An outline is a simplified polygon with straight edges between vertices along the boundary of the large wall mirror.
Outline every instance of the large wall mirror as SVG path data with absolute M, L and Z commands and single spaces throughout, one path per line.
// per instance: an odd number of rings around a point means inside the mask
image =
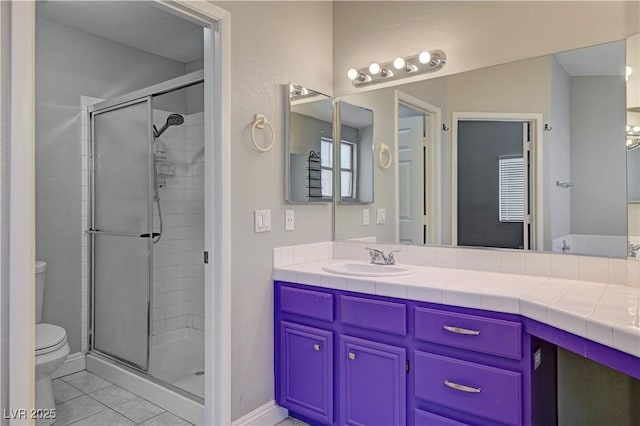
M 375 195 L 374 210 L 386 210 L 386 221 L 362 227 L 362 213 L 354 206 L 336 206 L 335 240 L 358 239 L 382 242 L 524 249 L 617 257 L 626 257 L 640 243 L 640 148 L 628 141 L 640 138 L 624 133 L 640 125 L 640 102 L 626 95 L 626 84 L 634 84 L 625 67 L 632 55 L 640 53 L 640 47 L 633 48 L 631 38 L 628 47 L 624 40 L 422 81 L 347 95 L 340 99 L 370 109 L 376 117 L 374 125 L 375 145 L 383 143 L 391 147 L 393 162 L 389 169 L 374 167 Z

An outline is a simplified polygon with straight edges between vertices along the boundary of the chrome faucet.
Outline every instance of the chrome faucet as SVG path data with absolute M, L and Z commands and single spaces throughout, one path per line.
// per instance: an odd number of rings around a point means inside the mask
M 370 263 L 374 264 L 391 265 L 395 265 L 396 261 L 393 253 L 400 252 L 400 250 L 396 250 L 390 251 L 388 255 L 385 255 L 383 251 L 373 248 L 365 247 L 366 250 L 369 250 L 370 259 Z

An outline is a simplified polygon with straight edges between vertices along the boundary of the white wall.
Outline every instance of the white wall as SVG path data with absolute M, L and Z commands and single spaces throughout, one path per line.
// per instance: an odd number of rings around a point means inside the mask
M 639 2 L 617 2 L 611 1 L 587 2 L 556 1 L 552 2 L 523 1 L 503 2 L 447 2 L 441 1 L 397 2 L 393 1 L 369 2 L 339 2 L 334 3 L 334 92 L 339 95 L 363 90 L 353 88 L 346 76 L 347 69 L 364 67 L 373 61 L 387 62 L 399 55 L 412 55 L 424 50 L 442 49 L 447 54 L 447 64 L 436 76 L 446 75 L 606 42 L 623 39 L 640 31 Z
M 602 168 L 603 164 L 626 164 L 625 133 L 626 112 L 624 107 L 625 87 L 624 77 L 588 77 L 571 77 L 571 181 L 575 186 L 571 188 L 571 234 L 581 234 L 622 236 L 627 236 L 627 224 L 625 220 L 612 220 L 612 218 L 626 218 L 627 211 L 626 168 L 620 167 Z
M 288 205 L 284 200 L 284 87 L 290 80 L 323 93 L 332 94 L 332 2 L 215 2 L 231 13 L 232 84 L 231 91 L 231 138 L 232 186 L 231 190 L 232 238 L 232 396 L 232 418 L 236 419 L 273 399 L 273 312 L 272 247 L 329 240 L 332 236 L 331 205 Z M 265 114 L 276 131 L 276 143 L 271 151 L 262 154 L 253 149 L 249 136 L 255 113 Z M 254 209 L 272 209 L 272 233 L 254 233 L 253 213 Z M 289 208 L 295 210 L 295 231 L 284 232 L 284 210 Z
M 42 19 L 37 19 L 36 26 L 36 258 L 48 261 L 43 320 L 66 328 L 72 352 L 81 351 L 81 281 L 82 261 L 87 261 L 81 254 L 80 238 L 81 208 L 81 126 L 80 95 L 108 98 L 157 83 L 184 74 L 185 64 L 128 47 Z

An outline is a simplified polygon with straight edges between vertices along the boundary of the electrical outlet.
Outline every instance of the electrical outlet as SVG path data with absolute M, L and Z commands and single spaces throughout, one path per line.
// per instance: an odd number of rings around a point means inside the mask
M 377 211 L 377 224 L 385 224 L 386 222 L 386 209 L 384 208 L 378 208 Z
M 368 208 L 364 208 L 366 209 L 363 209 L 363 225 L 369 225 L 370 219 L 369 213 L 369 209 Z
M 271 232 L 271 210 L 254 210 L 255 230 L 256 233 L 263 232 Z
M 294 219 L 294 210 L 286 210 L 285 213 L 285 230 L 288 231 L 293 231 L 295 226 Z

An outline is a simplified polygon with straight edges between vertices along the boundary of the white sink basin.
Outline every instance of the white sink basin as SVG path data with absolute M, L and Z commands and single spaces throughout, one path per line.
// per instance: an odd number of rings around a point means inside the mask
M 379 277 L 394 276 L 398 276 L 410 274 L 414 271 L 408 267 L 396 265 L 382 265 L 363 262 L 347 261 L 328 264 L 322 267 L 323 270 L 329 272 L 342 275 L 355 276 Z

